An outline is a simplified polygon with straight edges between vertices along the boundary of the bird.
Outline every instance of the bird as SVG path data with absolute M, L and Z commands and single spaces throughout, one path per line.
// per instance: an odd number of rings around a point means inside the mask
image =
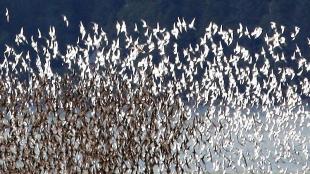
M 66 27 L 70 26 L 69 25 L 69 22 L 66 16 L 64 15 L 62 15 L 62 18 L 64 22 Z
M 239 28 L 237 29 L 237 33 L 239 36 L 239 38 L 241 38 L 243 34 L 243 26 L 240 22 L 239 24 Z
M 116 23 L 117 34 L 118 36 L 121 30 L 121 26 L 119 22 Z
M 177 27 L 175 25 L 174 23 L 173 28 L 171 31 L 171 34 L 177 39 L 178 39 L 179 31 Z
M 292 40 L 295 40 L 296 36 L 299 34 L 300 28 L 296 26 L 294 28 L 294 32 L 291 33 L 291 36 Z
M 261 27 L 256 27 L 252 33 L 251 34 L 252 37 L 253 35 L 255 40 L 256 38 L 257 40 L 258 36 L 259 38 L 262 33 L 263 32 Z
M 42 35 L 40 29 L 36 30 L 38 31 L 38 38 L 42 38 Z
M 190 23 L 188 27 L 190 28 L 188 29 L 191 29 L 196 30 L 195 25 L 194 27 L 195 23 L 195 18 L 193 18 L 193 19 Z
M 135 32 L 139 32 L 136 22 L 134 25 L 134 30 Z
M 86 34 L 86 31 L 84 26 L 82 22 L 80 20 L 80 29 L 81 39 L 85 39 L 84 38 Z
M 5 14 L 7 23 L 9 23 L 10 19 L 8 8 L 5 8 Z
M 122 21 L 121 30 L 120 31 L 126 34 L 127 34 L 126 25 L 124 21 Z
M 146 21 L 143 19 L 141 19 L 143 29 L 144 28 L 148 28 Z

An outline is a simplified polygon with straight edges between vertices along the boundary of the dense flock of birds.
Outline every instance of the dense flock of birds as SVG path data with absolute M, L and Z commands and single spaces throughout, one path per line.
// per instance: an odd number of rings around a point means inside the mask
M 310 95 L 310 62 L 295 42 L 298 38 L 299 28 L 295 27 L 290 31 L 285 27 L 272 22 L 270 28 L 265 31 L 260 26 L 251 30 L 241 24 L 236 30 L 223 27 L 212 22 L 205 29 L 205 34 L 193 43 L 186 45 L 179 42 L 186 34 L 195 34 L 195 19 L 187 22 L 182 18 L 178 18 L 171 29 L 162 27 L 158 23 L 153 27 L 143 20 L 131 26 L 122 21 L 116 23 L 116 32 L 111 40 L 98 24 L 94 23 L 88 29 L 80 22 L 80 34 L 75 44 L 67 44 L 65 48 L 59 46 L 55 27 L 51 26 L 47 35 L 38 30 L 38 34 L 29 37 L 25 35 L 23 29 L 16 35 L 14 44 L 7 45 L 0 63 L 0 173 L 18 172 L 63 173 L 137 173 L 184 173 L 210 172 L 229 173 L 270 173 L 309 172 L 310 124 L 310 112 L 308 104 Z M 290 52 L 284 49 L 289 44 L 296 44 L 295 49 Z M 63 15 L 65 27 L 71 26 L 68 19 Z M 247 43 L 258 45 L 257 49 L 248 48 Z M 52 65 L 57 59 L 59 65 L 56 69 Z M 9 17 L 7 10 L 7 22 Z

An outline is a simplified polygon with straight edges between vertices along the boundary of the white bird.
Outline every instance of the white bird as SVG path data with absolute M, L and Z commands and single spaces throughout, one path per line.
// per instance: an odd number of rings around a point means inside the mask
M 141 21 L 143 25 L 142 26 L 143 28 L 147 28 L 148 27 L 146 21 L 143 19 L 141 19 Z
M 171 33 L 177 40 L 178 38 L 179 30 L 178 29 L 175 25 L 175 24 L 174 22 L 173 29 L 172 28 Z
M 56 34 L 55 27 L 53 26 L 49 28 L 49 35 L 52 39 L 53 41 L 56 37 Z
M 121 26 L 119 22 L 117 21 L 116 26 L 117 34 L 118 36 L 121 30 Z
M 298 34 L 300 30 L 300 28 L 296 26 L 294 28 L 294 32 L 291 33 L 291 36 L 292 40 L 296 40 L 295 39 Z
M 14 52 L 13 48 L 12 48 L 6 44 L 5 43 L 6 50 L 5 48 L 4 54 L 8 54 L 9 57 L 12 52 L 13 50 Z
M 194 27 L 195 23 L 195 18 L 194 18 L 189 25 L 189 28 L 192 29 L 196 30 L 195 25 Z
M 283 34 L 285 30 L 285 26 L 281 25 L 281 34 Z
M 256 39 L 262 34 L 262 30 L 263 31 L 261 27 L 256 27 L 252 33 L 251 32 L 251 36 L 254 36 L 254 39 Z
M 237 29 L 237 33 L 239 36 L 239 38 L 241 38 L 243 34 L 243 27 L 241 23 L 239 23 L 239 28 Z
M 182 24 L 181 22 L 182 29 L 183 27 L 186 32 L 187 30 L 187 25 L 183 17 L 182 19 Z
M 178 16 L 176 25 L 181 33 L 182 33 L 182 23 L 179 17 Z
M 38 38 L 41 38 L 42 37 L 41 32 L 38 28 Z
M 134 31 L 138 33 L 139 32 L 138 29 L 136 22 L 134 25 L 135 27 L 134 26 Z
M 16 34 L 15 41 L 19 47 L 19 44 L 25 42 L 23 43 L 28 43 L 25 36 L 24 35 L 23 27 L 22 27 L 20 32 L 17 36 Z
M 22 37 L 24 36 L 23 30 L 23 26 L 20 31 L 19 35 Z
M 62 15 L 63 20 L 65 23 L 66 27 L 70 26 L 69 25 L 69 22 L 66 16 L 64 15 Z
M 9 20 L 10 16 L 9 18 L 9 12 L 7 8 L 6 7 L 5 17 L 6 15 L 6 20 L 9 24 Z
M 247 36 L 250 40 L 250 35 L 249 31 L 247 27 L 245 27 L 245 31 L 244 32 L 245 36 Z
M 85 39 L 84 38 L 86 34 L 86 32 L 85 27 L 84 27 L 82 22 L 80 22 L 80 33 L 82 37 L 81 38 L 81 39 Z
M 98 33 L 99 25 L 97 23 L 93 22 L 92 21 L 93 27 L 92 28 L 95 34 L 98 35 Z
M 127 36 L 127 31 L 125 22 L 123 20 L 122 23 L 120 32 L 122 32 L 126 34 Z
M 275 30 L 276 28 L 276 23 L 272 21 L 271 23 L 270 21 L 271 29 Z

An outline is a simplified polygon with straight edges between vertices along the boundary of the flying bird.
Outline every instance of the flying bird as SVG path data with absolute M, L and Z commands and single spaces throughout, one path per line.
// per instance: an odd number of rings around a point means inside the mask
M 68 27 L 69 26 L 69 22 L 66 16 L 64 15 L 62 15 L 62 18 L 65 23 L 65 26 Z
M 195 23 L 195 18 L 194 18 L 189 25 L 189 28 L 192 29 L 196 30 L 195 25 L 194 27 Z
M 6 7 L 5 11 L 6 10 L 5 12 L 6 20 L 9 24 L 9 20 L 10 18 L 8 9 Z

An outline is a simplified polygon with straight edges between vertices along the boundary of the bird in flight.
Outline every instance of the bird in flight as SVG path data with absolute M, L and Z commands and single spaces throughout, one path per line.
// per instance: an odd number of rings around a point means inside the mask
M 69 25 L 69 22 L 66 16 L 64 15 L 62 15 L 63 20 L 65 23 L 66 27 L 70 26 Z
M 195 29 L 194 30 L 196 29 L 194 25 L 195 23 L 195 18 L 194 18 L 189 25 L 190 30 L 191 29 Z
M 9 12 L 7 8 L 6 7 L 5 17 L 6 15 L 6 20 L 9 24 Z

